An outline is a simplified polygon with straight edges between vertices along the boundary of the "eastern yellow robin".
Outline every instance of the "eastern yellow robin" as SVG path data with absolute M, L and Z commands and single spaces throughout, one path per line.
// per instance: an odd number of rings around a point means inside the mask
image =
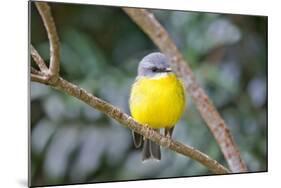
M 138 75 L 135 82 L 132 87 L 129 101 L 129 105 L 132 117 L 138 122 L 149 127 L 154 129 L 159 132 L 161 128 L 164 128 L 164 135 L 171 137 L 174 127 L 182 115 L 185 105 L 185 94 L 183 85 L 172 70 L 169 64 L 169 59 L 164 54 L 156 52 L 157 53 L 152 53 L 144 57 L 139 64 L 138 69 Z M 153 159 L 161 160 L 161 155 L 160 146 L 136 133 L 133 131 L 133 138 L 135 146 L 139 147 L 143 144 L 142 160 Z

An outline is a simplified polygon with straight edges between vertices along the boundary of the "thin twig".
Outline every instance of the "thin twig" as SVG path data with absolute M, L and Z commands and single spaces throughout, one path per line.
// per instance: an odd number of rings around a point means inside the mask
M 191 95 L 201 115 L 207 124 L 213 134 L 223 153 L 227 161 L 230 168 L 233 172 L 244 172 L 248 170 L 242 159 L 239 151 L 230 132 L 228 127 L 214 106 L 212 102 L 204 91 L 199 85 L 196 81 L 191 69 L 188 64 L 179 51 L 167 32 L 154 16 L 153 14 L 144 9 L 128 8 L 122 8 L 131 18 L 150 38 L 159 48 L 165 54 L 171 59 L 172 63 L 173 69 L 184 81 L 186 89 Z
M 44 84 L 48 84 L 49 80 L 44 76 L 39 75 L 32 73 L 31 74 L 31 81 L 42 83 Z
M 34 69 L 36 68 L 31 67 L 31 73 L 37 75 L 43 76 L 43 73 L 38 70 Z
M 46 72 L 46 73 L 48 72 L 48 68 L 45 63 L 43 59 L 41 57 L 37 51 L 33 46 L 34 45 L 30 45 L 30 48 L 31 56 L 34 57 L 32 58 L 37 60 L 34 60 L 36 64 L 37 64 L 39 68 L 42 72 Z
M 53 18 L 51 14 L 50 8 L 48 4 L 44 2 L 35 2 L 37 8 L 40 14 L 47 32 L 48 38 L 50 42 L 50 60 L 49 73 L 51 77 L 51 81 L 54 82 L 58 79 L 59 75 L 60 63 L 60 55 L 59 38 L 57 34 L 56 27 Z

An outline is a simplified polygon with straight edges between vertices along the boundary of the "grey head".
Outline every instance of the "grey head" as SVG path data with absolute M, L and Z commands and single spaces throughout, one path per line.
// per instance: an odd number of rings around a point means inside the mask
M 159 75 L 159 73 L 165 73 L 172 72 L 172 70 L 169 64 L 169 60 L 167 56 L 162 53 L 158 52 L 153 52 L 155 53 L 151 53 L 143 58 L 139 64 L 138 69 L 138 76 L 151 76 Z

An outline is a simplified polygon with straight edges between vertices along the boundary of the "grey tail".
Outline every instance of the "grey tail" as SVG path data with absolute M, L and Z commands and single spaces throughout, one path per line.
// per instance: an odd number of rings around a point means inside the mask
M 133 139 L 135 147 L 137 148 L 141 147 L 143 140 L 143 136 L 133 131 L 132 130 Z
M 142 160 L 144 161 L 150 159 L 154 159 L 161 160 L 161 153 L 160 146 L 152 141 L 148 139 L 145 139 L 144 142 L 142 153 Z

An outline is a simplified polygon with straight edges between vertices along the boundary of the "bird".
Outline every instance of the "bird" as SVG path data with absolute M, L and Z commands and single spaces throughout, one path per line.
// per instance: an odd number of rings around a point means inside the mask
M 184 112 L 186 100 L 186 95 L 182 81 L 176 75 L 173 71 L 170 65 L 170 59 L 165 54 L 158 52 L 152 52 L 144 57 L 139 63 L 138 68 L 138 74 L 131 88 L 129 100 L 129 107 L 131 115 L 137 122 L 148 127 L 153 129 L 161 134 L 161 129 L 164 129 L 164 135 L 171 138 L 175 126 Z M 143 146 L 142 151 L 142 161 L 146 161 L 152 159 L 160 161 L 161 159 L 161 150 L 159 145 L 135 132 L 132 130 L 133 141 L 136 148 Z

